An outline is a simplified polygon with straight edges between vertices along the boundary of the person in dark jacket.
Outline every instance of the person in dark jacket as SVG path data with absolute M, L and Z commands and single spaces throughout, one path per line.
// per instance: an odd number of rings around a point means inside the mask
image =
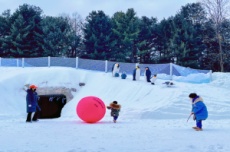
M 39 113 L 37 112 L 41 110 L 38 104 L 38 96 L 36 91 L 37 87 L 38 86 L 32 85 L 31 84 L 29 89 L 27 89 L 26 101 L 27 105 L 27 114 L 28 112 L 26 122 L 31 122 L 31 116 L 33 112 L 34 114 L 32 120 L 33 121 L 38 121 L 37 118 L 38 120 L 38 115 Z
M 115 124 L 118 118 L 121 106 L 122 105 L 119 105 L 117 101 L 113 101 L 112 104 L 111 102 L 109 106 L 106 106 L 108 107 L 106 108 L 111 110 L 111 116 L 113 117 L 113 121 Z
M 146 66 L 145 71 L 146 81 L 148 82 L 152 82 L 150 80 L 151 76 L 151 72 L 148 66 L 147 68 Z
M 206 105 L 204 103 L 202 98 L 195 93 L 191 93 L 190 95 L 189 93 L 189 97 L 192 102 L 192 106 L 191 115 L 194 115 L 194 120 L 196 120 L 196 127 L 192 127 L 197 131 L 202 131 L 202 120 L 206 120 L 208 117 L 208 113 Z

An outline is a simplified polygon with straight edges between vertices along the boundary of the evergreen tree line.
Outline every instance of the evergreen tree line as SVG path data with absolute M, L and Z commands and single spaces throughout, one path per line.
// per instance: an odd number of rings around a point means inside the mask
M 216 33 L 215 24 L 212 19 L 208 18 L 205 10 L 200 3 L 193 3 L 183 6 L 176 15 L 160 21 L 153 17 L 150 18 L 145 16 L 138 17 L 134 9 L 130 8 L 125 12 L 115 12 L 111 18 L 102 11 L 93 11 L 86 17 L 85 21 L 79 18 L 76 14 L 72 16 L 64 15 L 58 17 L 54 17 L 42 15 L 42 10 L 38 7 L 26 4 L 20 6 L 12 15 L 9 9 L 5 11 L 0 16 L 0 56 L 10 58 L 33 57 L 45 57 L 49 56 L 56 57 L 79 57 L 88 59 L 118 61 L 116 62 L 147 63 L 159 64 L 171 62 L 182 66 L 200 69 L 211 69 L 214 71 L 220 71 L 220 55 L 222 59 L 223 66 L 225 71 L 230 71 L 230 38 L 230 21 L 227 19 L 223 20 L 218 28 L 218 37 Z M 219 51 L 220 44 L 222 50 L 221 55 Z

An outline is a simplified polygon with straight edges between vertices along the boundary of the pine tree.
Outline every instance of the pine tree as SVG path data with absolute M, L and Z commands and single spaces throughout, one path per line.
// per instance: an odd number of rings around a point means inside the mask
M 10 19 L 11 13 L 10 15 L 10 10 L 5 10 L 7 11 L 4 11 L 0 17 L 0 56 L 3 57 L 9 57 L 8 54 L 9 56 L 10 45 L 11 45 L 10 41 L 8 41 L 10 34 Z
M 201 68 L 201 63 L 202 53 L 205 48 L 205 46 L 202 41 L 203 41 L 203 36 L 204 22 L 206 21 L 205 14 L 204 10 L 199 3 L 195 3 L 191 4 L 187 4 L 185 7 L 184 5 L 178 14 L 174 17 L 175 33 L 173 38 L 172 39 L 174 46 L 172 49 L 174 49 L 174 51 L 173 55 L 177 60 L 176 59 L 177 64 L 188 67 L 195 68 Z
M 112 32 L 111 23 L 111 19 L 106 15 L 105 15 L 103 11 L 92 11 L 86 19 L 86 23 L 84 29 L 83 28 L 84 34 L 84 38 L 83 42 L 85 46 L 85 55 L 81 57 L 87 58 L 103 60 L 112 58 L 111 57 L 111 51 L 112 41 L 111 36 Z
M 12 21 L 11 23 L 11 27 L 10 31 L 11 33 L 7 41 L 11 41 L 10 52 L 10 56 L 15 57 L 33 57 L 42 56 L 43 52 L 41 45 L 42 45 L 42 32 L 40 23 L 41 21 L 41 16 L 42 10 L 38 7 L 32 6 L 25 4 L 21 6 L 19 6 L 19 7 L 12 15 L 10 19 Z
M 173 39 L 176 40 L 178 39 L 178 35 L 175 34 L 175 27 L 173 19 L 173 17 L 169 17 L 168 19 L 164 19 L 157 25 L 156 30 L 156 35 L 157 37 L 155 41 L 155 46 L 154 44 L 155 51 L 154 51 L 157 57 L 155 57 L 155 61 L 156 59 L 158 63 L 167 63 L 171 62 L 173 56 L 174 48 L 175 47 L 174 44 Z
M 68 22 L 68 19 L 65 17 L 52 17 L 46 16 L 42 21 L 42 26 L 44 45 L 43 43 L 42 47 L 44 50 L 44 56 L 50 56 L 54 57 L 63 56 L 68 56 L 68 52 L 70 48 L 73 41 L 73 35 L 75 34 L 72 28 Z
M 154 62 L 154 57 L 155 57 L 154 53 L 155 41 L 157 37 L 156 31 L 157 23 L 157 19 L 155 18 L 149 18 L 145 16 L 143 16 L 140 20 L 139 30 L 140 30 L 138 37 L 138 54 L 137 54 L 140 58 L 140 62 L 143 63 L 150 63 Z
M 115 44 L 115 45 L 113 48 L 113 58 L 119 61 L 137 62 L 138 52 L 137 47 L 139 30 L 139 21 L 134 10 L 135 9 L 128 9 L 126 13 L 120 12 L 115 13 L 112 18 L 113 26 L 113 37 Z

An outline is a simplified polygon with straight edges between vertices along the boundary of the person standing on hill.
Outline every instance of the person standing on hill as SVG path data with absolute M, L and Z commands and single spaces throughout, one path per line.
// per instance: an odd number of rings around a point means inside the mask
M 148 66 L 147 68 L 146 66 L 145 71 L 146 81 L 148 82 L 152 82 L 150 80 L 151 76 L 151 72 Z
M 152 78 L 151 79 L 151 84 L 154 85 L 155 85 L 155 81 L 157 80 L 157 74 L 154 74 Z
M 30 85 L 29 89 L 27 89 L 26 101 L 27 103 L 27 114 L 28 112 L 26 122 L 31 122 L 31 116 L 33 112 L 34 114 L 32 120 L 33 121 L 38 121 L 37 118 L 38 120 L 38 115 L 39 113 L 37 112 L 41 110 L 38 104 L 38 96 L 36 91 L 37 87 L 37 86 L 34 85 Z
M 196 126 L 192 128 L 195 129 L 197 131 L 202 131 L 202 120 L 206 120 L 208 117 L 208 113 L 206 105 L 204 103 L 202 98 L 195 93 L 191 93 L 190 95 L 189 93 L 189 97 L 192 102 L 192 106 L 191 115 L 194 115 L 193 119 L 196 120 Z
M 138 66 L 137 65 L 133 72 L 133 81 L 135 81 L 138 80 L 136 81 L 140 80 L 140 67 Z
M 111 110 L 111 115 L 113 118 L 113 122 L 116 123 L 118 118 L 121 107 L 121 105 L 119 105 L 117 101 L 113 101 L 112 104 L 111 102 L 109 106 L 106 106 L 108 107 L 106 108 Z
M 113 65 L 112 70 L 112 76 L 115 77 L 115 74 L 118 73 L 119 74 L 120 67 L 119 63 L 117 63 Z

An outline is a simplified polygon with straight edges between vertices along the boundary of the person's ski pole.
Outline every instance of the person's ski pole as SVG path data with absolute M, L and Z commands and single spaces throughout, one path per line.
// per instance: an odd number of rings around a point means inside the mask
M 191 113 L 188 118 L 187 121 L 188 122 L 190 118 L 193 114 L 194 113 Z

